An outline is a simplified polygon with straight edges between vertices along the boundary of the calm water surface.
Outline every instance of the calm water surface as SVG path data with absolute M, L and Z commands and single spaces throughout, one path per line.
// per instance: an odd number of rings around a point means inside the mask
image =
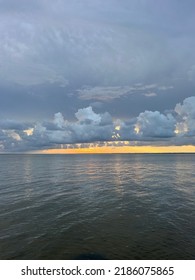
M 0 155 L 0 259 L 195 259 L 195 155 L 171 155 L 166 155 Z

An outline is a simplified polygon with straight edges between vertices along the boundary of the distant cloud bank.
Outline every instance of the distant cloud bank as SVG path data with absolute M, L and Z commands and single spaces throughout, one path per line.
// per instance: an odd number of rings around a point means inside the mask
M 151 145 L 195 145 L 195 97 L 192 96 L 185 99 L 182 104 L 178 103 L 172 111 L 166 114 L 158 111 L 146 111 L 141 113 L 136 117 L 129 120 L 113 119 L 111 115 L 107 112 L 101 114 L 95 113 L 91 106 L 79 109 L 75 114 L 76 121 L 67 121 L 60 112 L 56 113 L 51 121 L 45 121 L 32 123 L 7 120 L 0 120 L 0 152 L 12 152 L 37 150 L 49 148 L 56 148 L 63 144 L 72 144 L 73 146 L 79 143 L 102 143 L 109 142 L 126 141 L 130 146 L 132 141 L 137 141 L 138 145 L 146 144 Z

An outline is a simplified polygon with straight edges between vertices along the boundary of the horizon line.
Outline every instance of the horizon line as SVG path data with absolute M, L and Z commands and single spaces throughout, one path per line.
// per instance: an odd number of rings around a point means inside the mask
M 5 152 L 1 152 L 0 154 L 194 154 L 195 152 L 195 146 L 189 145 L 185 145 L 181 146 L 105 146 L 97 147 L 75 148 L 53 148 L 40 150 L 18 151 L 15 152 L 11 151 Z

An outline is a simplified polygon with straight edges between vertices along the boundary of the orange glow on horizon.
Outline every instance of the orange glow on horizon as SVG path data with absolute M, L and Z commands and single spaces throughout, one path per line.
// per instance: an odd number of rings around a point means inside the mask
M 195 153 L 195 146 L 188 145 L 190 146 L 158 146 L 160 147 L 154 146 L 122 146 L 118 147 L 114 146 L 91 147 L 85 148 L 77 148 L 57 149 L 53 149 L 41 150 L 33 152 L 31 153 L 37 154 L 35 153 L 44 154 L 99 154 L 130 153 Z

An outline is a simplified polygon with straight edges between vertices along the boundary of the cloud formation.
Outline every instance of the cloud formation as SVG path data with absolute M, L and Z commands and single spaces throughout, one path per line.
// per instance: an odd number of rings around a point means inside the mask
M 88 87 L 81 89 L 77 90 L 77 91 L 79 94 L 79 98 L 86 100 L 91 100 L 93 99 L 101 101 L 108 101 L 110 100 L 119 98 L 131 92 L 133 88 L 129 86 L 125 86 L 123 87 Z
M 193 70 L 194 55 L 191 49 L 177 49 L 176 45 L 191 44 L 191 35 L 189 25 L 193 26 L 194 21 L 192 14 L 188 14 L 191 20 L 183 25 L 185 29 L 185 39 L 177 30 L 181 27 L 174 22 L 174 17 L 178 17 L 182 9 L 176 1 L 164 1 L 159 4 L 154 1 L 149 2 L 132 0 L 130 4 L 127 0 L 121 2 L 110 0 L 103 3 L 98 0 L 91 1 L 87 0 L 56 1 L 55 6 L 52 0 L 46 0 L 35 1 L 31 3 L 21 0 L 16 2 L 4 0 L 1 4 L 1 20 L 0 29 L 1 33 L 0 56 L 2 65 L 6 65 L 4 71 L 0 69 L 0 77 L 8 81 L 15 82 L 21 85 L 35 85 L 55 82 L 64 85 L 78 81 L 78 77 L 83 80 L 84 84 L 90 86 L 95 84 L 99 87 L 125 86 L 137 82 L 141 82 L 154 79 L 159 80 L 159 76 L 167 77 L 171 76 L 176 78 L 183 72 L 177 73 L 181 62 L 185 63 L 186 73 Z M 171 37 L 173 32 L 175 36 Z
M 99 125 L 101 121 L 101 116 L 98 114 L 94 113 L 91 106 L 88 107 L 83 109 L 79 109 L 77 113 L 75 115 L 79 122 L 82 123 L 86 123 Z
M 157 111 L 146 111 L 139 114 L 137 118 L 125 121 L 120 119 L 114 120 L 108 112 L 101 114 L 95 113 L 91 106 L 80 109 L 75 113 L 76 121 L 71 122 L 64 119 L 63 115 L 59 112 L 55 114 L 52 121 L 45 121 L 33 124 L 22 123 L 7 121 L 0 121 L 1 128 L 0 133 L 0 146 L 1 152 L 37 150 L 45 148 L 50 148 L 59 147 L 59 145 L 70 144 L 76 145 L 80 143 L 99 143 L 112 142 L 116 145 L 116 140 L 121 146 L 122 141 L 129 144 L 133 141 L 138 141 L 138 145 L 155 143 L 155 145 L 167 145 L 190 144 L 194 143 L 195 137 L 195 97 L 185 98 L 182 104 L 178 103 L 172 113 L 164 114 Z
M 138 135 L 141 135 L 141 137 L 146 137 L 155 138 L 157 137 L 162 138 L 166 138 L 173 137 L 175 133 L 174 133 L 176 122 L 174 118 L 171 114 L 165 115 L 157 111 L 153 112 L 149 111 L 145 111 L 144 113 L 140 113 L 138 117 L 137 116 L 137 121 L 135 126 L 135 130 Z
M 178 134 L 180 134 L 188 136 L 195 136 L 195 97 L 188 97 L 190 98 L 186 98 L 183 102 L 183 104 L 177 104 L 175 108 L 175 111 L 178 115 L 178 121 L 176 129 Z
M 80 99 L 87 100 L 92 100 L 94 99 L 100 101 L 109 101 L 114 99 L 118 99 L 124 96 L 135 94 L 142 94 L 148 97 L 152 97 L 158 95 L 155 93 L 150 91 L 154 90 L 161 91 L 168 90 L 173 88 L 173 86 L 160 86 L 156 84 L 145 84 L 147 85 L 140 84 L 136 84 L 132 86 L 116 86 L 108 87 L 110 86 L 104 87 L 85 87 L 81 89 L 77 90 Z

